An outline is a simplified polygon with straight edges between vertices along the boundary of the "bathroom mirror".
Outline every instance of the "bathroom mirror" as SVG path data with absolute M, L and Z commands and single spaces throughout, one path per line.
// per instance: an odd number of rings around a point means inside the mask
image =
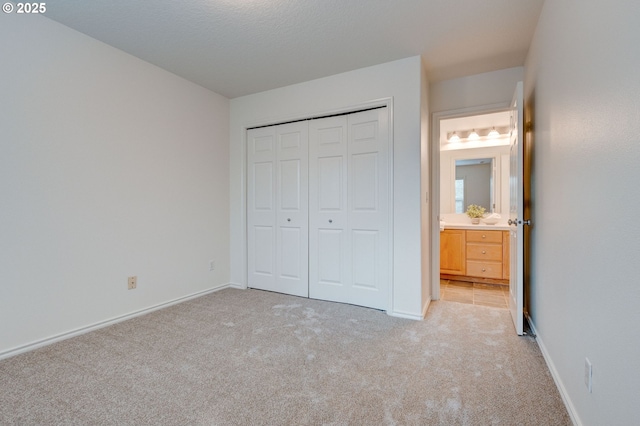
M 455 170 L 454 193 L 455 209 L 454 213 L 465 213 L 469 205 L 473 204 L 484 207 L 488 212 L 492 212 L 495 208 L 494 197 L 495 190 L 494 185 L 495 180 L 494 175 L 494 158 L 476 158 L 472 159 L 467 159 L 455 160 Z
M 440 180 L 440 214 L 464 214 L 468 205 L 473 204 L 482 206 L 489 212 L 504 214 L 503 207 L 508 208 L 509 146 L 501 146 L 485 148 L 449 151 L 441 151 Z

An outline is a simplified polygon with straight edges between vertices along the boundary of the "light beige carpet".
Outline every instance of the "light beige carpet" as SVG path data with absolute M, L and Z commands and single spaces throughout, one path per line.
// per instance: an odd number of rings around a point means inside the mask
M 508 310 L 446 302 L 434 302 L 425 321 L 397 319 L 375 310 L 260 291 L 226 289 L 0 362 L 0 425 L 80 424 L 85 425 L 435 425 L 567 425 L 572 424 L 534 339 L 515 336 Z

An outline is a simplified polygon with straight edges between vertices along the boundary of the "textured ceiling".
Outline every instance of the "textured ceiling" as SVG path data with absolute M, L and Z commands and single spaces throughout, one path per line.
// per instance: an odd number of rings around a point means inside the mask
M 431 81 L 446 79 L 523 65 L 544 0 L 188 0 L 164 0 L 142 1 L 120 0 L 48 0 L 46 16 L 70 27 L 230 98 L 245 95 L 416 55 L 422 55 Z

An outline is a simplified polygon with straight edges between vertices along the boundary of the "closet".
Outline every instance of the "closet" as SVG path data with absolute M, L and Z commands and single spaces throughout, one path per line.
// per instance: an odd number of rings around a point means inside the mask
M 390 227 L 391 174 L 388 117 L 386 107 L 359 112 L 247 130 L 247 195 L 248 287 L 387 310 L 391 278 Z

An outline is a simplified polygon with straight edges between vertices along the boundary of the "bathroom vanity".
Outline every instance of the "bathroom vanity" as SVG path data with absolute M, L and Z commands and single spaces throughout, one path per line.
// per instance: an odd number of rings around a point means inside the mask
M 457 226 L 447 226 L 444 231 L 440 232 L 440 275 L 442 279 L 448 279 L 497 284 L 509 284 L 509 230 L 505 229 L 498 229 L 494 226 L 455 225 Z

